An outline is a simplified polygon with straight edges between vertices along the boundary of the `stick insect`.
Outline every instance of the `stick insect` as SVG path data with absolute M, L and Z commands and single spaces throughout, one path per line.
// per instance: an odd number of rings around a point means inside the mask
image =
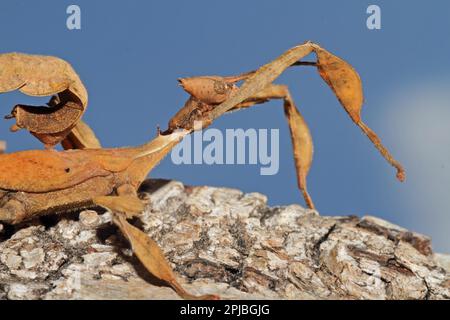
M 149 173 L 182 138 L 194 131 L 210 126 L 213 121 L 225 113 L 247 108 L 275 99 L 282 100 L 285 115 L 290 129 L 298 186 L 309 208 L 316 208 L 307 188 L 307 176 L 313 159 L 313 144 L 310 132 L 306 123 L 294 102 L 287 86 L 272 83 L 290 66 L 310 65 L 316 67 L 320 75 L 332 90 L 351 119 L 364 132 L 381 154 L 397 171 L 397 178 L 402 182 L 405 178 L 404 169 L 391 155 L 374 132 L 361 119 L 361 108 L 363 104 L 362 84 L 358 73 L 345 61 L 312 42 L 306 42 L 288 50 L 280 56 L 256 70 L 235 76 L 205 76 L 179 79 L 180 85 L 191 95 L 183 107 L 170 119 L 167 129 L 145 144 L 136 147 L 102 148 L 93 131 L 81 119 L 87 105 L 87 92 L 79 77 L 68 63 L 58 58 L 14 53 L 0 55 L 0 93 L 17 90 L 33 96 L 52 96 L 47 106 L 16 105 L 7 118 L 16 120 L 11 130 L 26 129 L 44 144 L 45 150 L 30 150 L 0 155 L 0 222 L 14 224 L 47 214 L 55 214 L 99 206 L 109 209 L 113 215 L 113 221 L 130 243 L 133 251 L 149 272 L 169 285 L 184 299 L 218 299 L 216 295 L 195 296 L 183 288 L 158 245 L 149 236 L 129 222 L 130 218 L 137 217 L 145 208 L 138 196 L 138 189 Z M 317 57 L 317 62 L 308 62 L 301 59 L 314 52 Z M 52 148 L 60 142 L 66 151 L 57 151 Z M 201 127 L 195 127 L 194 122 L 202 122 Z

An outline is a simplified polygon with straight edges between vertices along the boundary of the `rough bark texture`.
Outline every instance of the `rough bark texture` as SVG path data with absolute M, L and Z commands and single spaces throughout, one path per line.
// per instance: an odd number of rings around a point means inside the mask
M 267 207 L 265 196 L 257 193 L 244 194 L 238 190 L 208 187 L 186 187 L 175 181 L 151 180 L 144 185 L 142 196 L 150 201 L 146 211 L 136 224 L 151 235 L 162 247 L 183 283 L 194 293 L 219 293 L 223 298 L 246 299 L 256 298 L 269 299 L 450 299 L 449 256 L 432 254 L 430 239 L 374 217 L 322 217 L 316 212 L 294 205 L 283 207 Z M 16 227 L 4 227 L 0 237 L 0 299 L 177 299 L 176 293 L 150 277 L 132 254 L 126 242 L 110 222 L 110 214 L 92 211 L 85 211 L 60 217 L 46 218 Z

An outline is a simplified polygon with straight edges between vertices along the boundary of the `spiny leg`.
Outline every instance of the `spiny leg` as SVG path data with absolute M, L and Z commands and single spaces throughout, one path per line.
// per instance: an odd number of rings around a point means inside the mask
M 175 274 L 166 259 L 158 244 L 145 233 L 131 224 L 126 220 L 141 213 L 144 209 L 143 203 L 137 196 L 135 189 L 130 185 L 123 185 L 116 189 L 119 196 L 106 196 L 95 198 L 94 203 L 109 209 L 113 211 L 113 221 L 118 227 L 130 243 L 135 254 L 148 271 L 154 276 L 170 285 L 181 298 L 192 300 L 201 300 L 218 299 L 219 297 L 215 295 L 204 295 L 198 296 L 188 293 L 177 280 Z

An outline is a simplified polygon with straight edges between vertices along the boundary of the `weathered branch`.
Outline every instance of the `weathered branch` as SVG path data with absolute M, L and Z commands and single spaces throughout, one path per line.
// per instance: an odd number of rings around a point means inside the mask
M 449 256 L 432 254 L 429 238 L 406 230 L 374 217 L 321 217 L 314 211 L 295 205 L 283 207 L 267 207 L 265 196 L 257 193 L 245 194 L 237 190 L 207 187 L 185 187 L 176 181 L 152 180 L 146 182 L 142 190 L 151 203 L 137 225 L 147 232 L 159 243 L 175 269 L 180 280 L 191 292 L 220 294 L 224 298 L 246 299 L 250 298 L 293 299 L 449 299 Z M 83 211 L 79 219 L 76 213 L 19 226 L 14 230 L 6 226 L 0 233 L 3 237 L 0 247 L 0 298 L 22 299 L 178 299 L 177 295 L 170 289 L 150 278 L 129 249 L 127 243 L 110 223 L 110 213 L 98 214 L 94 211 Z

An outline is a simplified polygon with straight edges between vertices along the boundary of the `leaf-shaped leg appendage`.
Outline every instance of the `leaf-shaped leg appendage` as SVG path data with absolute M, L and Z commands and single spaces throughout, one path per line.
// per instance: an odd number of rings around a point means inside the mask
M 189 293 L 185 290 L 177 280 L 175 275 L 158 244 L 145 233 L 139 229 L 128 223 L 127 219 L 143 211 L 142 202 L 135 196 L 106 196 L 94 199 L 95 203 L 108 209 L 113 210 L 113 220 L 130 243 L 133 251 L 138 258 L 145 267 L 152 275 L 170 285 L 181 298 L 191 300 L 201 300 L 220 299 L 215 295 L 208 295 L 196 296 Z
M 82 119 L 77 124 L 61 143 L 65 150 L 70 149 L 94 149 L 101 148 L 101 144 L 93 131 Z
M 302 192 L 306 203 L 309 208 L 314 209 L 315 207 L 311 197 L 310 196 L 307 189 L 307 175 L 311 167 L 313 156 L 313 143 L 311 134 L 305 121 L 299 111 L 296 107 L 290 95 L 288 94 L 284 101 L 284 110 L 289 124 L 293 148 L 294 158 L 297 172 L 298 186 Z
M 85 109 L 79 104 L 74 102 L 69 101 L 53 107 L 19 105 L 15 106 L 11 113 L 5 118 L 16 118 L 16 123 L 11 127 L 11 131 L 16 131 L 23 128 L 28 130 L 32 134 L 38 138 L 47 148 L 53 147 L 66 137 L 80 119 Z
M 387 161 L 397 169 L 397 177 L 400 181 L 404 181 L 405 177 L 405 172 L 401 164 L 392 157 L 388 150 L 384 147 L 379 138 L 361 119 L 361 109 L 364 101 L 361 81 L 358 74 L 348 63 L 317 45 L 313 45 L 318 59 L 317 64 L 320 75 L 333 91 L 340 102 L 355 124 L 359 126 Z
M 17 53 L 0 54 L 0 93 L 18 90 L 30 96 L 45 96 L 56 95 L 61 103 L 55 106 L 50 103 L 51 107 L 37 107 L 34 112 L 30 106 L 17 106 L 11 116 L 16 118 L 17 123 L 12 127 L 13 131 L 23 128 L 27 129 L 48 147 L 52 147 L 63 139 L 76 124 L 85 110 L 88 102 L 87 92 L 80 79 L 69 63 L 56 57 L 24 54 Z M 57 123 L 52 124 L 55 120 Z
M 284 99 L 284 110 L 289 126 L 293 148 L 294 158 L 297 174 L 298 187 L 302 193 L 306 203 L 309 208 L 314 209 L 315 207 L 311 197 L 307 189 L 307 176 L 311 166 L 313 158 L 313 143 L 310 131 L 305 121 L 295 105 L 287 86 L 283 85 L 269 85 L 263 90 L 254 95 L 230 110 L 231 111 L 250 107 L 256 104 L 264 103 L 272 99 Z

